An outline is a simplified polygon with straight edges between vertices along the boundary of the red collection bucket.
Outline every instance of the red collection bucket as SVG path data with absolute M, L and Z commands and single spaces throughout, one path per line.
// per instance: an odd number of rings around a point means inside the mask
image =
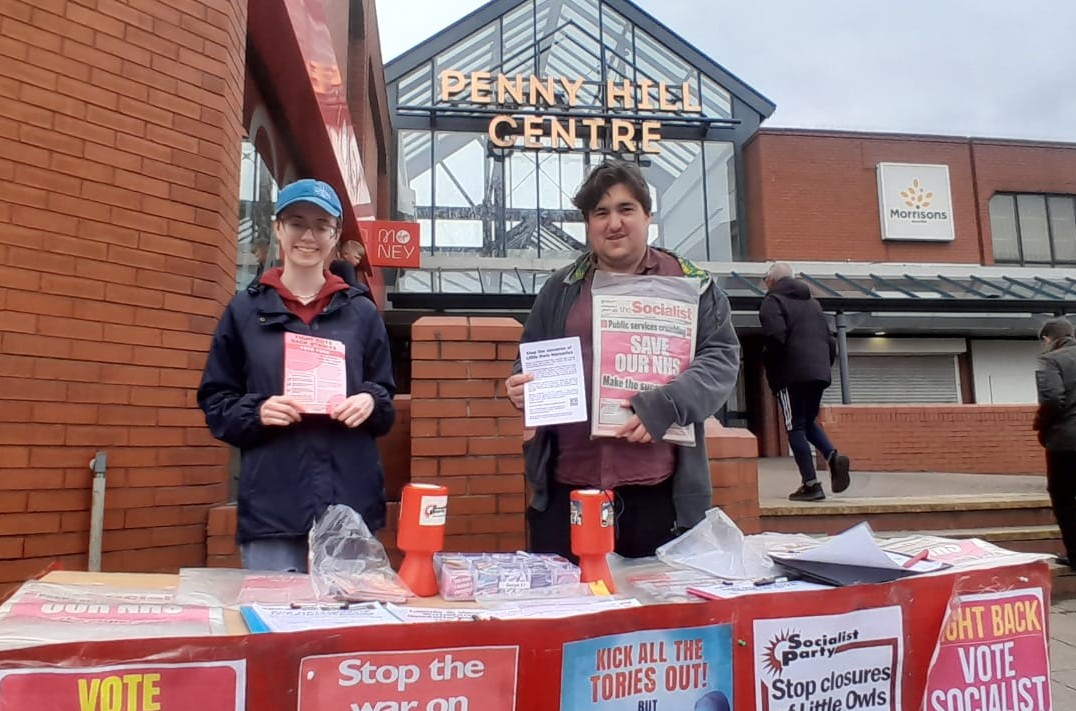
M 437 595 L 438 589 L 433 563 L 433 554 L 443 550 L 448 497 L 446 486 L 412 483 L 405 486 L 402 491 L 397 536 L 397 547 L 406 555 L 398 574 L 416 596 L 425 597 Z
M 612 491 L 593 489 L 581 489 L 570 492 L 570 527 L 572 552 L 579 558 L 582 582 L 603 581 L 610 592 L 616 592 L 606 557 L 614 550 L 614 527 L 615 519 Z

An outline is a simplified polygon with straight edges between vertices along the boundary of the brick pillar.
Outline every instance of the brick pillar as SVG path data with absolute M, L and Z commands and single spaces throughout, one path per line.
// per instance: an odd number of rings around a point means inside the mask
M 204 562 L 208 507 L 225 499 L 228 452 L 210 438 L 193 400 L 217 316 L 234 289 L 247 0 L 143 0 L 137 3 L 11 0 L 0 5 L 3 26 L 0 129 L 0 593 L 56 562 L 71 569 L 86 566 L 92 478 L 88 463 L 98 449 L 108 453 L 102 567 L 109 571 L 170 571 Z
M 746 429 L 724 427 L 712 419 L 706 423 L 707 452 L 710 462 L 711 483 L 713 488 L 712 505 L 720 507 L 740 528 L 744 534 L 754 534 L 760 532 L 760 515 L 758 489 L 758 444 L 754 435 Z
M 209 512 L 206 533 L 206 567 L 240 568 L 241 564 L 237 545 L 235 540 L 236 524 L 236 508 L 234 503 L 213 508 Z
M 445 551 L 512 551 L 524 548 L 524 519 L 525 497 L 521 449 L 522 417 L 505 396 L 503 382 L 510 372 L 523 326 L 512 318 L 421 317 L 412 327 L 411 481 L 444 485 L 451 495 Z

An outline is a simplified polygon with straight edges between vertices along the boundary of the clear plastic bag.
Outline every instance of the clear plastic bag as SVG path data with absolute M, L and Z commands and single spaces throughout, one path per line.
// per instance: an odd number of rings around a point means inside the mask
M 254 603 L 273 604 L 305 603 L 317 601 L 309 575 L 302 573 L 274 572 L 220 568 L 182 568 L 179 573 L 179 581 L 175 598 L 177 604 L 216 606 L 235 609 Z
M 707 511 L 704 520 L 683 535 L 658 548 L 656 552 L 658 558 L 669 565 L 693 568 L 726 579 L 752 579 L 766 577 L 774 574 L 776 568 L 762 550 L 755 546 L 746 546 L 743 533 L 738 527 L 720 508 L 714 507 Z
M 676 567 L 664 562 L 653 556 L 633 559 L 625 558 L 613 553 L 606 558 L 618 593 L 635 598 L 646 604 L 654 604 L 675 602 L 682 603 L 702 603 L 702 599 L 687 592 L 687 587 L 711 585 L 719 580 L 715 576 L 695 569 Z
M 201 636 L 224 633 L 225 629 L 221 608 L 182 604 L 175 600 L 175 590 L 97 583 L 59 583 L 30 581 L 25 583 L 6 601 L 0 605 L 0 650 L 66 642 L 157 637 Z
M 391 567 L 383 546 L 370 531 L 361 516 L 347 505 L 330 505 L 320 519 L 316 520 L 309 534 L 309 570 L 315 593 L 319 599 L 350 602 L 377 601 L 402 603 L 414 595 Z

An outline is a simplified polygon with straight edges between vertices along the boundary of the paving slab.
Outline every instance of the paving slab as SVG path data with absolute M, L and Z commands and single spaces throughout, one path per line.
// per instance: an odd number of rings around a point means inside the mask
M 1076 709 L 1076 598 L 1057 602 L 1051 606 L 1050 623 L 1050 631 L 1051 637 L 1050 650 L 1053 709 L 1068 710 Z
M 1076 708 L 1076 690 L 1059 682 L 1055 675 L 1051 688 L 1052 694 L 1052 708 L 1057 711 L 1070 711 Z
M 1045 475 L 996 475 L 938 472 L 856 472 L 853 463 L 852 479 L 850 488 L 841 494 L 833 494 L 830 490 L 828 473 L 822 470 L 819 475 L 827 494 L 827 501 L 862 498 L 954 496 L 958 495 L 1023 494 L 1045 495 Z M 771 457 L 758 459 L 758 484 L 760 500 L 767 504 L 769 500 L 780 499 L 787 503 L 787 497 L 801 482 L 794 460 L 789 457 L 779 458 Z

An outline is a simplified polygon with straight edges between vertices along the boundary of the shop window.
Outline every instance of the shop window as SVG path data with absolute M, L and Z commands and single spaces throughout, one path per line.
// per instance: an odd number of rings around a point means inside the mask
M 707 142 L 703 144 L 705 159 L 705 198 L 708 239 L 706 245 L 707 251 L 705 257 L 699 257 L 710 261 L 732 262 L 740 247 L 735 242 L 737 238 L 737 206 L 734 148 L 733 143 Z
M 997 263 L 1038 264 L 1075 264 L 1076 258 L 1076 196 L 1066 195 L 1022 194 L 999 193 L 990 198 L 989 209 L 994 257 Z
M 263 159 L 249 140 L 244 140 L 241 145 L 240 201 L 236 259 L 236 292 L 256 281 L 266 269 L 277 265 L 279 259 L 272 219 L 278 187 Z
M 580 212 L 572 205 L 572 197 L 591 167 L 609 156 L 589 151 L 580 143 L 573 152 L 539 152 L 491 147 L 485 134 L 404 129 L 399 132 L 399 177 L 398 216 L 421 224 L 421 246 L 429 253 L 470 253 L 482 256 L 511 257 L 568 258 L 585 248 L 585 228 Z M 663 140 L 661 154 L 636 157 L 651 188 L 653 218 L 649 242 L 696 261 L 732 261 L 736 248 L 736 179 L 733 143 L 678 140 Z
M 697 260 L 707 260 L 707 238 L 704 214 L 702 143 L 695 141 L 690 142 L 666 140 L 662 145 L 662 153 L 647 160 L 643 167 L 644 174 L 656 197 L 653 207 L 653 223 L 659 227 L 659 236 L 655 246 L 667 248 L 686 258 Z

